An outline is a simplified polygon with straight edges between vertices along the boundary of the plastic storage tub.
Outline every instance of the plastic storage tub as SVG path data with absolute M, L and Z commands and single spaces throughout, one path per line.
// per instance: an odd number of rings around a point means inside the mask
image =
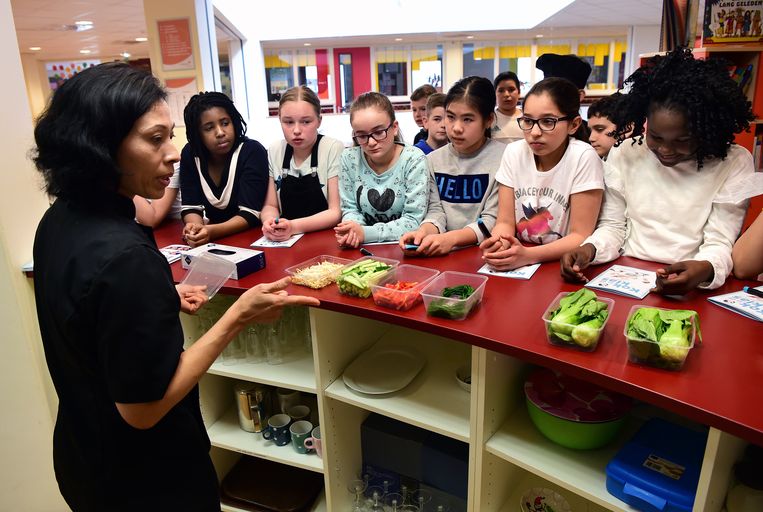
M 684 347 L 670 345 L 670 352 L 661 351 L 660 343 L 638 337 L 630 337 L 628 334 L 628 326 L 632 318 L 638 310 L 647 306 L 635 305 L 630 309 L 623 332 L 628 344 L 628 358 L 630 362 L 641 364 L 663 369 L 672 370 L 681 370 L 689 353 L 694 346 L 697 333 L 696 316 L 691 319 L 691 330 L 689 334 L 690 346 Z M 669 311 L 671 309 L 664 308 L 651 308 Z
M 545 311 L 542 318 L 545 324 L 545 330 L 548 342 L 554 345 L 576 348 L 576 349 L 589 352 L 595 350 L 601 338 L 601 336 L 608 322 L 614 308 L 615 301 L 609 298 L 596 296 L 596 299 L 607 304 L 607 317 L 604 322 L 592 338 L 588 336 L 582 337 L 573 332 L 576 326 L 569 324 L 560 324 L 568 327 L 573 336 L 573 341 L 567 341 L 555 335 L 551 328 L 551 313 L 558 308 L 561 299 L 574 292 L 562 292 L 558 294 Z
M 427 315 L 458 320 L 462 320 L 466 318 L 474 307 L 481 302 L 488 277 L 480 275 L 446 270 L 429 283 L 421 292 L 422 297 L 427 310 Z M 441 296 L 443 289 L 461 285 L 471 285 L 475 290 L 471 295 L 464 299 Z
M 707 439 L 707 433 L 697 431 L 665 421 L 659 418 L 651 418 L 637 433 L 632 440 L 628 442 L 606 466 L 606 485 L 608 492 L 638 510 L 646 512 L 688 512 L 692 511 Z
M 420 291 L 441 272 L 431 269 L 414 265 L 402 264 L 392 270 L 376 284 L 371 286 L 372 294 L 375 304 L 385 307 L 402 311 L 406 311 L 410 309 L 421 301 Z M 397 282 L 416 282 L 416 286 L 403 290 L 397 290 L 385 286 Z
M 391 259 L 374 256 L 367 256 L 353 261 L 344 266 L 339 272 L 336 280 L 340 293 L 347 295 L 364 298 L 371 298 L 371 286 L 386 276 L 389 270 L 393 269 L 399 265 L 399 261 Z M 370 279 L 364 279 L 359 283 L 352 281 L 346 273 L 350 269 L 367 261 L 373 261 L 384 264 L 390 267 L 387 271 L 378 273 Z
M 295 284 L 315 289 L 322 288 L 330 284 L 335 282 L 337 276 L 342 267 L 352 260 L 326 255 L 319 255 L 303 262 L 285 269 L 286 273 L 292 276 L 292 283 Z M 318 267 L 323 263 L 329 263 L 341 266 L 332 269 L 331 267 Z

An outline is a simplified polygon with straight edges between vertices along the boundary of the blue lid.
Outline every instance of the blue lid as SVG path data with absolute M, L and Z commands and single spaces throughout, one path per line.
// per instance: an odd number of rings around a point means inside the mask
M 674 509 L 691 510 L 694 501 L 708 433 L 694 430 L 668 422 L 659 418 L 653 418 L 644 424 L 632 440 L 627 443 L 608 464 L 606 468 L 607 476 L 623 483 L 625 494 L 641 499 L 653 505 L 655 510 Z M 660 506 L 650 502 L 664 500 L 673 507 Z

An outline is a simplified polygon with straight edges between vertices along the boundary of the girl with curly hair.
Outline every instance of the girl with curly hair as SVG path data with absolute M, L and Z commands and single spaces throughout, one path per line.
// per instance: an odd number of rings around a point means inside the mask
M 721 286 L 732 269 L 731 247 L 741 228 L 751 191 L 754 168 L 750 152 L 734 143 L 734 135 L 748 128 L 753 116 L 750 103 L 729 75 L 725 63 L 714 59 L 696 60 L 689 49 L 679 48 L 663 56 L 652 57 L 625 81 L 630 90 L 611 119 L 618 128 L 615 132 L 616 146 L 609 154 L 605 178 L 607 191 L 596 231 L 577 248 L 562 257 L 562 275 L 568 280 L 580 282 L 587 280 L 582 271 L 590 265 L 607 262 L 623 255 L 668 264 L 657 271 L 656 291 L 667 295 L 684 294 L 698 287 L 712 289 Z M 626 131 L 633 128 L 632 139 L 626 140 Z
M 188 143 L 181 152 L 180 173 L 182 204 L 181 214 L 184 222 L 183 238 L 192 248 L 222 237 L 261 225 L 260 216 L 268 189 L 269 169 L 266 149 L 258 142 L 246 137 L 246 124 L 233 103 L 225 94 L 217 92 L 203 92 L 192 97 L 184 111 L 184 118 Z

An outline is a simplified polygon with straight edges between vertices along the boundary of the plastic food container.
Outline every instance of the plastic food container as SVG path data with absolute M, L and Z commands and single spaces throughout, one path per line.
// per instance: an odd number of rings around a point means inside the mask
M 690 343 L 688 347 L 670 346 L 669 352 L 664 351 L 664 345 L 661 352 L 660 343 L 638 337 L 628 337 L 628 326 L 632 318 L 638 310 L 646 306 L 635 305 L 630 309 L 623 332 L 628 344 L 628 358 L 630 362 L 641 364 L 663 369 L 672 370 L 681 370 L 690 351 L 694 346 L 697 333 L 696 316 L 691 318 L 691 330 L 689 334 L 689 339 Z M 671 310 L 666 308 L 652 308 L 668 311 Z
M 365 298 L 371 297 L 371 286 L 378 283 L 379 280 L 386 276 L 389 271 L 379 274 L 370 279 L 363 279 L 361 282 L 362 286 L 357 286 L 357 283 L 352 283 L 345 274 L 348 269 L 366 261 L 374 261 L 385 264 L 392 267 L 390 270 L 395 268 L 399 265 L 399 261 L 391 259 L 374 256 L 368 256 L 352 261 L 340 269 L 336 280 L 340 293 L 347 295 Z
M 194 286 L 206 286 L 206 292 L 208 299 L 212 299 L 222 286 L 233 274 L 236 270 L 236 265 L 232 262 L 207 252 L 203 252 L 192 260 L 186 275 L 180 284 Z
M 573 378 L 545 368 L 536 368 L 529 376 L 524 386 L 528 413 L 532 422 L 541 433 L 550 440 L 568 448 L 583 450 L 599 448 L 609 443 L 617 434 L 624 423 L 632 402 L 630 398 L 598 387 L 590 383 Z
M 451 271 L 445 271 L 434 279 L 420 292 L 427 310 L 427 315 L 458 320 L 462 320 L 466 318 L 474 307 L 481 302 L 488 277 L 481 275 Z M 441 294 L 443 289 L 461 285 L 471 285 L 475 290 L 470 296 L 464 299 L 444 297 Z
M 337 264 L 344 266 L 352 260 L 326 255 L 319 255 L 303 262 L 285 269 L 286 273 L 292 276 L 292 283 L 295 284 L 315 289 L 322 288 L 332 283 L 334 283 L 341 267 L 332 270 L 328 268 L 323 269 L 317 266 L 324 262 Z M 316 267 L 315 270 L 304 272 L 312 267 Z
M 370 286 L 375 304 L 381 306 L 406 312 L 421 301 L 420 291 L 441 272 L 440 271 L 414 265 L 402 264 L 392 270 L 374 285 Z M 392 283 L 401 282 L 417 282 L 414 287 L 404 290 L 396 290 L 385 286 Z
M 606 303 L 608 315 L 604 322 L 593 337 L 589 336 L 581 336 L 574 331 L 575 325 L 567 324 L 560 324 L 569 328 L 573 340 L 569 341 L 564 340 L 557 336 L 551 328 L 551 315 L 559 306 L 561 299 L 574 292 L 562 292 L 558 294 L 545 311 L 542 318 L 545 324 L 545 330 L 548 342 L 554 345 L 560 346 L 571 347 L 583 351 L 590 352 L 595 350 L 600 340 L 605 327 L 608 322 L 614 308 L 615 301 L 609 298 L 597 296 L 596 300 Z

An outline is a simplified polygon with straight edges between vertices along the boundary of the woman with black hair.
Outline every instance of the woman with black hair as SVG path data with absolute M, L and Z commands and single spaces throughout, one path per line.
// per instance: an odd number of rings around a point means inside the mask
M 185 223 L 182 236 L 190 246 L 194 247 L 243 230 L 261 225 L 260 216 L 267 192 L 269 173 L 267 152 L 260 143 L 245 136 L 247 125 L 233 103 L 225 94 L 217 92 L 203 92 L 192 97 L 184 111 L 184 118 L 188 143 L 181 152 L 180 168 L 182 207 L 181 215 Z
M 596 231 L 577 248 L 562 257 L 562 276 L 571 281 L 586 281 L 582 271 L 591 264 L 604 263 L 623 255 L 668 264 L 657 272 L 656 291 L 669 295 L 686 293 L 698 287 L 712 289 L 721 286 L 732 269 L 731 247 L 741 229 L 749 198 L 754 192 L 750 186 L 754 173 L 753 161 L 749 151 L 733 143 L 735 134 L 748 129 L 753 116 L 750 102 L 729 75 L 725 63 L 714 59 L 696 60 L 689 49 L 679 48 L 663 56 L 652 57 L 626 80 L 629 90 L 612 116 L 617 142 L 608 157 L 605 177 L 606 194 Z M 634 139 L 625 140 L 632 128 Z
M 94 66 L 74 76 L 59 88 L 35 127 L 35 164 L 45 179 L 46 191 L 56 199 L 38 225 L 34 245 L 34 284 L 38 319 L 48 368 L 59 399 L 53 443 L 54 470 L 62 495 L 73 511 L 124 511 L 153 510 L 220 511 L 217 478 L 208 454 L 210 445 L 199 409 L 198 381 L 222 350 L 249 322 L 274 320 L 285 305 L 300 304 L 317 305 L 316 299 L 287 295 L 283 289 L 289 281 L 258 285 L 243 294 L 213 326 L 186 351 L 178 312 L 193 313 L 207 301 L 203 288 L 177 289 L 168 264 L 157 248 L 150 229 L 135 223 L 134 196 L 160 200 L 169 182 L 179 155 L 171 140 L 173 127 L 165 92 L 152 75 L 119 62 Z

